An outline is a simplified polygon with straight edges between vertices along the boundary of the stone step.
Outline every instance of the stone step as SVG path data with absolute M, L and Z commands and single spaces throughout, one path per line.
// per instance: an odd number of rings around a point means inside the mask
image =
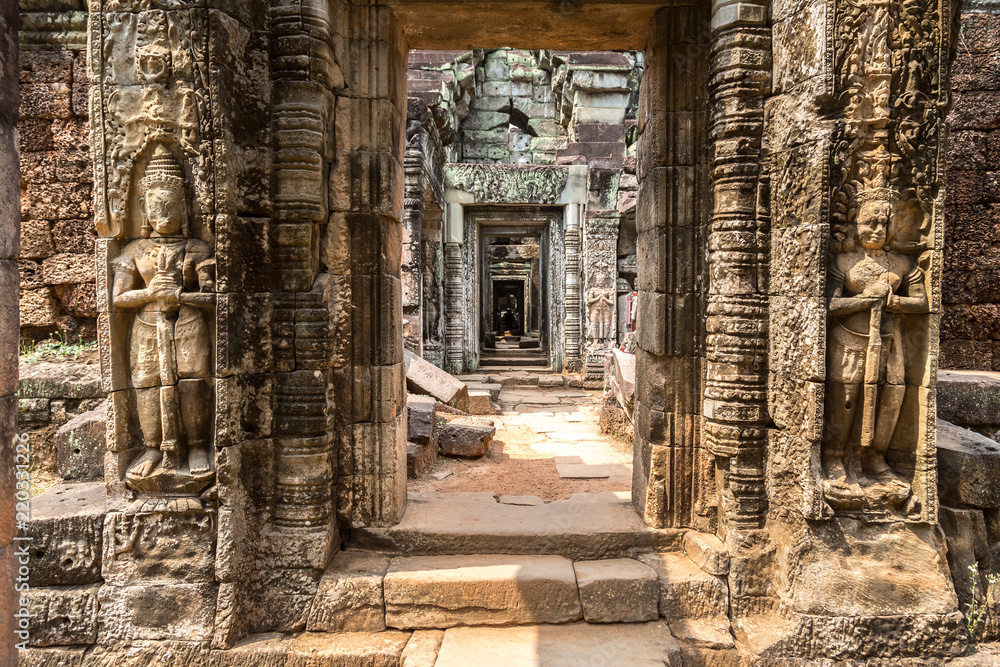
M 481 358 L 479 362 L 479 368 L 486 370 L 494 370 L 515 371 L 546 368 L 550 365 L 548 359 L 543 357 L 533 358 L 526 357 L 522 358 L 514 358 L 504 357 L 502 358 Z
M 529 624 L 534 623 L 563 623 L 581 620 L 583 613 L 572 561 L 560 556 L 511 556 L 490 554 L 486 555 L 399 557 L 391 560 L 384 581 L 386 627 L 402 629 L 440 629 L 460 626 Z
M 445 631 L 433 667 L 620 667 L 636 665 L 687 665 L 680 643 L 672 636 L 666 622 L 655 621 L 647 623 L 613 624 L 592 624 L 584 622 L 564 625 L 531 625 L 512 627 L 456 627 Z
M 636 513 L 628 496 L 606 492 L 598 494 L 575 494 L 568 499 L 528 506 L 501 504 L 493 493 L 450 493 L 410 494 L 406 513 L 398 525 L 387 528 L 357 528 L 352 530 L 351 545 L 355 548 L 408 556 L 482 554 L 559 555 L 576 560 L 629 557 L 654 551 L 681 551 L 683 530 L 649 528 Z

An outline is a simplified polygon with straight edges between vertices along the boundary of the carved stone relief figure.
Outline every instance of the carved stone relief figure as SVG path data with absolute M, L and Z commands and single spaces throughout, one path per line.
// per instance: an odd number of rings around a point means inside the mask
M 145 452 L 131 465 L 126 476 L 126 483 L 136 491 L 196 493 L 211 483 L 211 419 L 212 393 L 209 364 L 211 345 L 206 315 L 215 305 L 215 261 L 207 243 L 191 237 L 183 171 L 168 147 L 158 142 L 138 186 L 138 206 L 142 219 L 142 238 L 129 243 L 114 261 L 113 302 L 119 310 L 135 311 L 129 351 L 130 380 L 136 392 L 139 423 Z
M 823 447 L 824 489 L 827 502 L 836 509 L 880 509 L 887 505 L 899 508 L 911 495 L 910 485 L 894 471 L 885 458 L 896 427 L 905 392 L 905 367 L 907 358 L 900 315 L 929 312 L 924 273 L 911 257 L 899 251 L 893 240 L 900 212 L 900 195 L 885 184 L 889 158 L 881 145 L 869 158 L 873 175 L 859 183 L 848 212 L 847 225 L 835 232 L 828 284 L 829 330 L 827 360 L 826 434 Z
M 588 324 L 588 334 L 590 338 L 603 341 L 613 337 L 615 333 L 614 322 L 614 316 L 615 294 L 613 290 L 603 289 L 595 289 L 589 291 L 587 298 Z

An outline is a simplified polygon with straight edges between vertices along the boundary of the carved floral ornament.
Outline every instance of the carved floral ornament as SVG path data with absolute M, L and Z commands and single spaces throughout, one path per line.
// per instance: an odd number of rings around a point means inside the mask
M 480 203 L 489 203 L 555 204 L 567 186 L 569 172 L 567 168 L 534 166 L 461 164 L 448 166 L 445 171 L 446 186 L 473 194 Z

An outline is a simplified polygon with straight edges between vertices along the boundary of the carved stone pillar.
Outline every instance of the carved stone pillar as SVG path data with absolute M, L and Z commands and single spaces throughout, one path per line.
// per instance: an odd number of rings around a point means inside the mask
M 708 13 L 705 8 L 682 7 L 661 9 L 655 16 L 640 91 L 639 143 L 636 170 L 640 183 L 636 215 L 639 301 L 638 312 L 634 458 L 632 500 L 646 524 L 659 527 L 690 527 L 709 531 L 714 524 L 716 507 L 711 461 L 701 442 L 701 400 L 704 346 L 704 304 L 707 207 L 702 203 L 708 196 L 706 155 L 698 148 L 706 142 L 707 98 Z
M 582 295 L 582 223 L 583 211 L 582 206 L 570 204 L 567 208 L 564 224 L 565 232 L 565 291 L 564 348 L 565 352 L 564 371 L 568 373 L 577 373 L 581 371 L 583 362 L 582 354 L 583 350 L 582 326 L 583 314 L 581 301 Z
M 216 3 L 211 9 L 186 3 L 162 4 L 92 1 L 89 18 L 89 75 L 97 239 L 99 334 L 103 385 L 109 396 L 106 474 L 109 507 L 105 530 L 99 642 L 140 638 L 202 640 L 225 646 L 241 631 L 234 625 L 241 612 L 239 584 L 250 547 L 244 531 L 250 521 L 240 466 L 246 440 L 268 436 L 270 422 L 247 405 L 251 395 L 265 404 L 271 399 L 267 374 L 273 371 L 271 350 L 268 257 L 264 241 L 271 211 L 267 69 L 254 66 L 267 60 L 261 37 L 267 23 L 266 11 L 235 2 Z M 186 547 L 182 554 L 169 547 L 175 540 Z M 147 614 L 149 603 L 164 613 Z
M 748 486 L 731 486 L 734 512 L 728 511 L 734 551 L 730 579 L 735 634 L 756 654 L 810 660 L 860 654 L 923 660 L 962 653 L 965 637 L 937 520 L 934 386 L 936 378 L 943 205 L 943 164 L 953 6 L 945 0 L 817 0 L 793 6 L 778 2 L 770 10 L 774 43 L 773 90 L 764 107 L 763 164 L 757 206 L 770 208 L 758 216 L 758 234 L 770 221 L 768 410 L 774 427 L 768 430 L 767 458 L 747 457 Z M 747 510 L 761 510 L 755 478 L 766 465 L 767 530 L 753 531 Z M 754 13 L 732 4 L 733 30 L 744 42 L 755 33 L 752 25 L 738 26 Z M 756 451 L 755 437 L 738 444 L 728 479 L 734 480 L 742 450 Z M 762 634 L 761 627 L 783 629 Z
M 762 527 L 766 508 L 764 469 L 766 435 L 767 247 L 767 220 L 758 211 L 761 142 L 764 120 L 764 100 L 771 86 L 771 33 L 766 23 L 767 3 L 756 0 L 749 2 L 717 2 L 713 8 L 711 77 L 714 205 L 710 241 L 710 274 L 707 329 L 707 370 L 704 405 L 706 446 L 714 454 L 719 472 L 722 507 L 727 530 L 738 531 Z
M 418 119 L 408 121 L 408 147 L 406 151 L 404 165 L 405 176 L 403 228 L 403 254 L 401 271 L 404 317 L 409 321 L 409 331 L 404 336 L 404 346 L 419 356 L 423 355 L 422 342 L 424 329 L 422 308 L 423 304 L 422 235 L 425 207 L 425 189 L 426 185 L 423 181 L 423 155 L 419 148 L 420 134 L 424 131 Z M 415 146 L 409 148 L 411 141 Z
M 615 345 L 617 337 L 617 248 L 619 221 L 616 216 L 601 217 L 589 215 L 586 221 L 583 247 L 584 267 L 584 303 L 586 343 L 586 380 L 603 382 L 604 357 Z

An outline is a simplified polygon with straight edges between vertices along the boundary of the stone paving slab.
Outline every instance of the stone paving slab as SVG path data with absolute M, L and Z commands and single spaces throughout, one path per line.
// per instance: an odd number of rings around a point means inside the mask
M 624 477 L 631 477 L 631 470 L 629 467 L 619 464 L 605 464 L 601 465 L 589 464 L 580 464 L 558 463 L 556 465 L 560 477 L 571 479 L 590 479 Z
M 503 628 L 453 628 L 446 631 L 434 667 L 628 667 L 640 665 L 682 665 L 682 650 L 665 623 L 655 621 L 648 623 L 613 624 L 600 625 L 585 623 L 562 625 L 540 625 Z

